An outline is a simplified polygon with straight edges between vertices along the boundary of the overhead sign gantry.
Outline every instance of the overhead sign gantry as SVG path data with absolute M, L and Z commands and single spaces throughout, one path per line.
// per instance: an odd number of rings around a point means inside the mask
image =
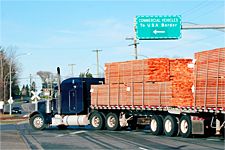
M 180 15 L 177 15 L 173 16 L 136 16 L 135 21 L 136 38 L 142 40 L 153 40 L 172 39 L 177 39 L 181 38 L 181 25 L 182 25 L 181 21 L 181 17 Z

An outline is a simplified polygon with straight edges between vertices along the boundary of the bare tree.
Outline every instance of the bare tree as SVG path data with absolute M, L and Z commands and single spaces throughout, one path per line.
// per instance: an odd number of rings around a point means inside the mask
M 15 47 L 11 47 L 5 48 L 1 46 L 0 47 L 0 100 L 7 100 L 9 97 L 8 88 L 9 90 L 9 66 L 11 62 L 12 64 L 12 96 L 14 96 L 16 95 L 14 89 L 17 89 L 15 88 L 18 84 L 18 63 L 14 60 L 16 52 Z
M 43 83 L 47 83 L 53 74 L 51 72 L 45 71 L 39 71 L 38 70 L 37 75 L 39 75 L 42 80 Z
M 52 90 L 54 87 L 57 80 L 56 81 L 57 77 L 53 75 L 53 73 L 46 71 L 40 71 L 36 73 L 38 74 L 36 75 L 39 75 L 41 77 L 42 81 L 42 94 L 43 96 L 41 97 L 48 95 L 47 97 L 49 98 L 51 95 Z M 46 98 L 45 96 L 44 98 Z

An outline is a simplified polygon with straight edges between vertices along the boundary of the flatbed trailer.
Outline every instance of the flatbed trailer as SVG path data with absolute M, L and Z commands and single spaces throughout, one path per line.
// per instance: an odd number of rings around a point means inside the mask
M 131 71 L 131 82 L 127 82 L 127 76 L 120 84 L 120 78 L 115 77 L 110 79 L 110 73 L 105 72 L 108 77 L 104 78 L 94 78 L 90 79 L 86 78 L 71 78 L 64 80 L 61 84 L 59 69 L 58 72 L 59 80 L 56 98 L 50 101 L 45 101 L 38 104 L 38 110 L 30 114 L 30 123 L 33 128 L 38 130 L 46 128 L 48 126 L 57 126 L 61 129 L 71 125 L 86 125 L 91 124 L 94 129 L 101 130 L 107 129 L 113 131 L 128 128 L 132 129 L 143 128 L 148 125 L 152 134 L 157 135 L 176 136 L 189 137 L 192 135 L 224 135 L 225 121 L 225 48 L 209 51 L 217 53 L 212 55 L 213 61 L 202 57 L 201 61 L 197 61 L 191 64 L 194 74 L 184 65 L 180 64 L 178 59 L 178 66 L 185 66 L 181 71 L 187 72 L 187 75 L 178 73 L 177 80 L 181 74 L 181 78 L 187 79 L 188 87 L 186 92 L 188 99 L 176 97 L 177 95 L 172 90 L 173 83 L 169 81 L 162 82 L 156 81 L 139 82 L 145 78 L 140 72 L 136 77 Z M 154 80 L 156 76 L 149 76 L 146 79 Z M 207 66 L 206 69 L 203 65 L 203 72 L 198 63 Z M 160 80 L 164 79 L 160 75 L 155 80 Z M 194 78 L 193 81 L 194 86 L 190 87 L 190 82 L 192 85 L 192 79 L 190 76 Z M 168 59 L 163 59 L 163 63 L 168 63 Z M 139 61 L 143 64 L 151 64 L 143 61 Z M 149 91 L 145 92 L 146 86 L 149 87 Z M 191 60 L 181 60 L 186 63 Z M 153 60 L 158 64 L 158 59 Z M 163 70 L 169 70 L 166 66 Z M 163 77 L 168 75 L 164 72 Z M 116 82 L 111 84 L 112 79 Z M 215 67 L 212 71 L 211 65 Z M 177 63 L 173 59 L 172 63 Z M 136 69 L 132 66 L 132 70 Z M 206 58 L 209 58 L 209 53 Z M 182 81 L 178 80 L 183 85 Z M 152 101 L 152 96 L 155 97 Z M 178 93 L 179 96 L 183 94 Z

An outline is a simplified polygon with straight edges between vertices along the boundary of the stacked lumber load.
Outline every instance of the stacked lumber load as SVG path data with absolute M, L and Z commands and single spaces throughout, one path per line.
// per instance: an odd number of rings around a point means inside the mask
M 192 63 L 192 59 L 180 59 L 158 58 L 150 58 L 152 59 L 136 60 L 121 62 L 107 63 L 105 66 L 105 85 L 92 85 L 91 102 L 92 105 L 127 105 L 138 106 L 142 105 L 155 106 L 191 106 L 193 103 L 193 94 L 191 89 L 193 85 L 193 68 L 189 68 L 188 65 Z
M 191 59 L 173 59 L 175 60 L 170 60 L 170 81 L 172 81 L 172 106 L 192 106 L 193 98 L 192 88 L 193 84 L 193 68 L 188 67 L 188 63 L 189 64 L 193 63 Z
M 149 81 L 154 82 L 158 81 L 159 82 L 165 81 L 169 81 L 170 76 L 169 71 L 169 59 L 167 58 L 152 58 L 154 59 L 135 60 L 123 62 L 119 62 L 109 63 L 105 64 L 105 80 L 106 84 L 117 83 L 139 82 L 147 82 Z
M 97 85 L 92 85 L 91 102 L 92 105 L 115 105 L 113 106 L 120 105 L 126 106 L 135 105 L 139 105 L 164 106 L 168 106 L 172 97 L 172 86 L 171 82 L 158 82 L 156 83 L 149 82 L 145 83 L 135 83 L 119 84 Z
M 210 107 L 225 108 L 225 48 L 221 48 L 217 49 L 206 51 L 195 53 L 196 64 L 195 67 L 195 75 L 194 73 L 195 79 L 195 95 L 194 106 L 198 106 L 206 108 Z

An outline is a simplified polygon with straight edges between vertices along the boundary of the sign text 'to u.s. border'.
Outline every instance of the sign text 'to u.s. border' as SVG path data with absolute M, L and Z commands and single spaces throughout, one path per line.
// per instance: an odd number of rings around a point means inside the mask
M 181 38 L 181 16 L 177 15 L 175 16 L 136 16 L 136 38 L 142 40 L 156 40 L 173 39 L 177 39 Z

